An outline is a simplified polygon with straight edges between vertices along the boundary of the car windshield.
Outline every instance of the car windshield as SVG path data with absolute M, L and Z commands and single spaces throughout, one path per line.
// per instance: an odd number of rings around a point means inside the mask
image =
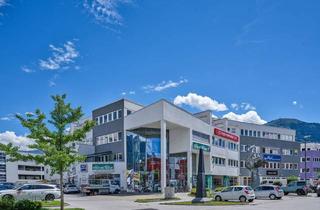
M 244 189 L 249 190 L 251 190 L 249 191 L 253 190 L 250 186 L 249 186 Z

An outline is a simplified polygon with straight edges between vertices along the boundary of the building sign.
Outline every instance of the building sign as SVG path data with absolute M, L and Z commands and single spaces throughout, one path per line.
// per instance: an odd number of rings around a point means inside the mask
M 278 171 L 276 170 L 267 170 L 266 173 L 266 175 L 277 176 L 278 175 Z
M 81 164 L 80 167 L 80 172 L 88 172 L 88 169 L 87 164 Z
M 264 154 L 263 156 L 263 160 L 268 161 L 280 162 L 281 160 L 281 156 L 279 155 L 268 154 Z
M 239 136 L 235 135 L 229 133 L 224 131 L 217 128 L 214 128 L 214 135 L 230 140 L 235 142 L 239 142 Z
M 194 142 L 193 143 L 193 149 L 200 150 L 198 149 L 203 149 L 204 152 L 210 152 L 210 146 Z
M 95 171 L 110 171 L 114 170 L 114 164 L 109 163 L 107 164 L 102 163 L 100 164 L 92 164 L 92 170 Z

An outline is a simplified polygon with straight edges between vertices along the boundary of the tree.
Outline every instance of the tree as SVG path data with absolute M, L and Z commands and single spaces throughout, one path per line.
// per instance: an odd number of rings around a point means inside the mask
M 250 171 L 251 177 L 251 185 L 253 188 L 259 185 L 260 184 L 260 180 L 259 176 L 258 169 L 268 163 L 266 162 L 268 161 L 263 160 L 257 152 L 256 149 L 255 145 L 252 145 L 248 150 L 250 153 L 245 163 L 245 167 Z
M 43 164 L 50 167 L 52 171 L 52 174 L 57 173 L 60 175 L 60 183 L 61 199 L 60 197 L 61 204 L 60 209 L 64 210 L 63 178 L 63 174 L 73 163 L 84 160 L 84 157 L 74 151 L 71 143 L 80 141 L 84 139 L 86 133 L 91 130 L 94 125 L 94 122 L 90 120 L 85 122 L 83 126 L 72 133 L 67 132 L 67 128 L 73 123 L 78 122 L 83 117 L 83 113 L 81 107 L 72 108 L 70 103 L 65 103 L 66 95 L 62 95 L 51 96 L 54 102 L 54 107 L 50 114 L 50 119 L 47 120 L 46 115 L 38 109 L 37 109 L 34 114 L 28 112 L 25 117 L 20 115 L 16 115 L 22 126 L 28 129 L 30 133 L 26 136 L 35 142 L 28 146 L 31 149 L 39 150 L 44 153 L 40 155 L 35 155 L 19 153 L 20 148 L 10 143 L 6 145 L 0 143 L 0 149 L 10 156 L 10 161 L 14 161 L 21 160 L 25 161 L 30 160 L 34 160 L 39 164 Z

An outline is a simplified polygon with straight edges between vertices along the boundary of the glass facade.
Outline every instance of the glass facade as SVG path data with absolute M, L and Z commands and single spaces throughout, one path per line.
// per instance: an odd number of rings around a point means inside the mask
M 127 186 L 129 191 L 150 192 L 159 192 L 161 189 L 161 152 L 160 133 L 160 129 L 148 128 L 139 128 L 139 129 L 128 131 L 126 132 L 127 148 Z M 179 191 L 185 191 L 187 184 L 187 153 L 172 154 L 168 155 L 169 147 L 169 131 L 167 131 L 167 163 L 166 184 L 175 187 Z
M 155 192 L 160 191 L 161 171 L 161 160 L 160 129 L 145 128 L 141 128 L 131 131 L 127 131 L 127 185 L 128 189 L 132 191 Z M 167 138 L 168 140 L 168 133 Z

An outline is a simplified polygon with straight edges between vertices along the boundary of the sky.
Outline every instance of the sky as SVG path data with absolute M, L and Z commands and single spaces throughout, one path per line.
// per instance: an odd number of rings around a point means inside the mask
M 185 0 L 164 0 L 158 1 L 140 0 L 0 0 L 0 75 L 1 83 L 0 96 L 0 141 L 23 141 L 27 132 L 14 117 L 15 113 L 25 114 L 39 108 L 47 114 L 53 106 L 50 95 L 67 93 L 68 101 L 75 106 L 81 105 L 87 117 L 91 115 L 91 110 L 122 98 L 127 98 L 146 105 L 164 98 L 191 112 L 195 112 L 210 109 L 216 117 L 222 117 L 261 124 L 282 117 L 296 118 L 308 122 L 320 122 L 320 99 L 319 95 L 320 61 L 320 2 L 316 0 L 299 1 L 295 0 L 201 0 L 197 1 Z

